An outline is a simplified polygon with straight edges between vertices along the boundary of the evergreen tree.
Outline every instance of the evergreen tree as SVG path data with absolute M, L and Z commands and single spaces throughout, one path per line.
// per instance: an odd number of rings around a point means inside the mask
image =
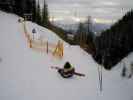
M 91 27 L 92 23 L 91 20 L 91 16 L 88 16 L 87 20 L 86 24 L 87 22 L 87 42 L 91 41 L 92 42 L 94 37 L 94 33 L 91 31 Z
M 23 2 L 25 1 L 21 0 L 14 0 L 14 3 L 13 12 L 17 14 L 18 15 L 23 16 L 24 11 L 23 7 L 24 9 Z
M 82 45 L 83 43 L 83 32 L 84 28 L 83 27 L 83 23 L 80 22 L 78 26 L 77 33 L 76 37 L 78 37 L 76 39 L 79 44 Z
M 36 0 L 33 0 L 32 3 L 32 21 L 35 22 L 36 22 Z
M 9 0 L 0 0 L 0 10 L 2 10 L 8 12 L 12 12 L 13 8 L 13 2 L 15 1 L 11 0 L 13 1 Z
M 97 48 L 97 52 L 95 56 L 96 61 L 100 61 L 101 61 L 103 53 L 105 53 L 104 61 L 105 61 L 104 65 L 106 69 L 110 69 L 122 59 L 123 59 L 123 57 L 127 56 L 129 53 L 133 51 L 133 10 L 130 11 L 123 16 L 120 20 L 113 25 L 112 24 L 111 28 L 103 32 L 102 33 L 97 42 L 97 44 L 98 44 L 96 48 Z M 100 56 L 101 58 L 98 57 Z M 100 63 L 102 62 L 98 62 Z
M 25 5 L 26 3 L 25 13 L 31 13 L 32 5 L 31 0 L 26 0 L 26 1 Z
M 48 27 L 49 20 L 48 17 L 49 19 L 48 12 L 48 8 L 46 3 L 45 0 L 44 0 L 44 4 L 42 14 L 42 20 L 43 26 Z
M 36 22 L 40 25 L 42 25 L 42 21 L 41 14 L 40 5 L 39 0 L 38 1 L 36 11 Z
M 91 23 L 91 16 L 88 16 L 87 21 L 87 33 L 91 33 L 91 27 L 90 29 Z

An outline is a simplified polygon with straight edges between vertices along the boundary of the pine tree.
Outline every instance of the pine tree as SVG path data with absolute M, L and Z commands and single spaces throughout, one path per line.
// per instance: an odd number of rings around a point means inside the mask
M 79 42 L 81 46 L 86 43 L 86 35 L 84 23 L 81 23 L 80 21 L 77 32 L 79 36 L 78 35 Z
M 32 3 L 32 21 L 35 22 L 36 22 L 36 0 L 33 0 Z
M 98 54 L 103 55 L 103 51 L 106 52 L 106 58 L 104 59 L 106 63 L 104 66 L 106 67 L 104 68 L 110 69 L 122 59 L 129 53 L 133 51 L 133 33 L 132 35 L 133 31 L 133 10 L 130 11 L 124 15 L 121 19 L 111 26 L 109 30 L 108 28 L 107 30 L 102 32 L 101 36 L 97 37 L 99 38 L 98 41 L 100 44 L 95 48 L 98 48 L 97 53 Z M 95 57 L 98 57 L 98 55 L 95 55 Z M 97 59 L 102 59 L 100 58 L 94 58 Z
M 30 0 L 26 0 L 25 3 L 25 10 L 24 8 L 25 12 L 26 13 L 31 13 L 32 11 L 32 1 Z
M 49 20 L 48 17 L 48 8 L 46 3 L 45 0 L 44 0 L 44 4 L 42 14 L 42 22 L 43 26 L 48 27 Z
M 40 5 L 39 0 L 38 1 L 36 11 L 36 23 L 40 25 L 42 25 L 42 21 L 41 14 Z
M 21 0 L 14 0 L 14 3 L 13 12 L 17 14 L 18 15 L 23 16 L 23 12 L 24 10 L 23 11 L 24 6 L 23 8 L 23 2 L 25 1 Z
M 91 33 L 91 29 L 90 31 L 91 27 L 90 29 L 91 23 L 91 16 L 88 16 L 87 23 L 87 33 Z
M 90 38 L 88 39 L 92 42 L 94 38 L 94 34 L 91 29 L 92 23 L 91 19 L 92 21 L 91 16 L 88 16 L 87 23 L 87 39 Z
M 15 1 L 11 0 L 13 1 L 9 0 L 0 0 L 0 10 L 3 10 L 7 12 L 12 12 L 13 8 L 12 10 L 13 5 L 11 4 Z

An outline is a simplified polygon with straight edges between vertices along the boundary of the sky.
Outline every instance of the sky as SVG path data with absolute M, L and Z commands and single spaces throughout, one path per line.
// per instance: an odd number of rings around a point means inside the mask
M 133 0 L 46 0 L 46 1 L 48 5 L 48 9 L 50 14 L 49 15 L 51 20 L 58 21 L 60 21 L 68 23 L 83 21 L 85 21 L 88 16 L 92 16 L 91 17 L 94 22 L 101 23 L 111 24 L 113 23 L 122 17 L 125 13 L 133 8 Z M 40 0 L 41 6 L 43 5 L 43 1 L 45 0 Z

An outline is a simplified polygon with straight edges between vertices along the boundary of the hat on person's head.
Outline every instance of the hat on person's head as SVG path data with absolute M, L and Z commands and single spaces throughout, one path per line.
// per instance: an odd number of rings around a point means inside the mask
M 64 66 L 65 69 L 67 69 L 71 68 L 71 66 L 69 62 L 66 62 Z

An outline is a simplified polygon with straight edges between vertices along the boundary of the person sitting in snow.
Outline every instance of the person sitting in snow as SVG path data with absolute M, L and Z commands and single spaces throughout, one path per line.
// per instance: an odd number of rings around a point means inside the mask
M 59 69 L 58 71 L 61 76 L 65 78 L 69 78 L 73 76 L 75 71 L 75 68 L 71 66 L 72 65 L 68 62 L 66 62 L 63 69 Z

